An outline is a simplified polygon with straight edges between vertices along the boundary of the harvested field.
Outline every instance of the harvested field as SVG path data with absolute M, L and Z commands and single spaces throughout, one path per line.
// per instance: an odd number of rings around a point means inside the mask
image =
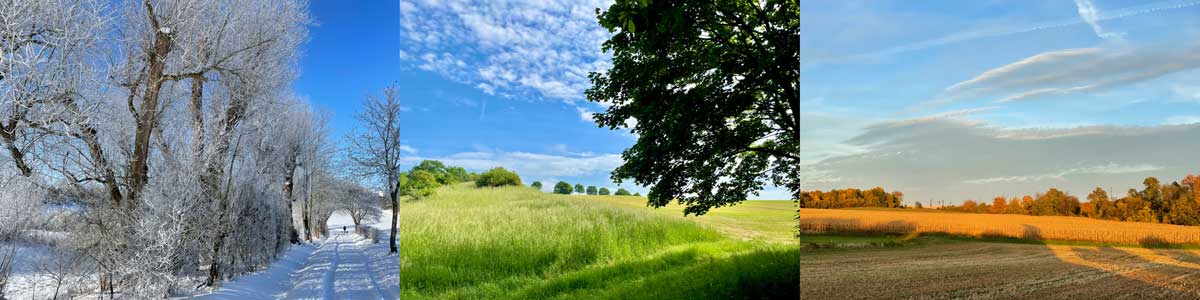
M 805 233 L 887 233 L 892 234 L 941 233 L 977 237 L 1003 237 L 1036 240 L 1055 240 L 1139 245 L 1200 244 L 1200 228 L 1165 224 L 1111 221 L 1077 217 L 1041 216 L 957 213 L 937 211 L 903 210 L 810 209 L 801 209 L 801 231 Z
M 968 242 L 881 250 L 830 251 L 805 253 L 801 260 L 801 291 L 803 299 L 1200 299 L 1200 250 L 1160 249 Z

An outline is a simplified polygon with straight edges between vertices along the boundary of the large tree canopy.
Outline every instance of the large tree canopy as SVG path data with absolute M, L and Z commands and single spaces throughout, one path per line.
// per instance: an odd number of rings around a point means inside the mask
M 736 0 L 669 1 L 619 0 L 598 17 L 601 25 L 615 33 L 604 45 L 604 49 L 613 53 L 612 68 L 606 72 L 589 74 L 593 85 L 586 93 L 588 100 L 608 106 L 607 112 L 596 114 L 598 125 L 616 130 L 628 127 L 639 137 L 637 143 L 623 153 L 625 163 L 613 171 L 613 180 L 633 179 L 638 184 L 650 186 L 649 204 L 662 207 L 674 199 L 687 206 L 684 214 L 705 214 L 710 208 L 735 204 L 758 192 L 769 182 L 788 189 L 799 198 L 799 9 L 797 0 L 740 1 Z

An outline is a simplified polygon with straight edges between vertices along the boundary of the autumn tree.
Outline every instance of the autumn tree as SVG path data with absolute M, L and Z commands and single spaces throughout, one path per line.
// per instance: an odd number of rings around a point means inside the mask
M 978 204 L 973 200 L 965 200 L 961 206 L 961 210 L 965 212 L 975 212 L 977 208 Z
M 999 196 L 994 198 L 992 204 L 989 209 L 989 213 L 996 214 L 1000 214 L 1004 213 L 1007 209 L 1007 202 L 1006 204 L 1007 199 L 1003 196 Z

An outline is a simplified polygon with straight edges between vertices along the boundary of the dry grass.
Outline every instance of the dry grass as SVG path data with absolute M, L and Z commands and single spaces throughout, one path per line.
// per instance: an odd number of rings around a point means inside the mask
M 977 237 L 1001 237 L 1037 240 L 1050 240 L 1147 245 L 1184 244 L 1200 244 L 1200 227 L 1147 223 L 1108 221 L 1079 217 L 1065 217 L 955 213 L 936 211 L 902 210 L 811 209 L 801 209 L 801 231 L 805 233 L 881 233 L 904 234 L 937 233 Z

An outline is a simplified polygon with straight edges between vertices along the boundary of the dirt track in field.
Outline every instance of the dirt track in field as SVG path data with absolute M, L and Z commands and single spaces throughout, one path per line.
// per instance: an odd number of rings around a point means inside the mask
M 1200 299 L 1200 250 L 1189 250 L 1071 246 L 970 242 L 902 248 L 853 251 L 823 251 L 803 255 L 801 261 L 801 299 L 1140 299 Z

